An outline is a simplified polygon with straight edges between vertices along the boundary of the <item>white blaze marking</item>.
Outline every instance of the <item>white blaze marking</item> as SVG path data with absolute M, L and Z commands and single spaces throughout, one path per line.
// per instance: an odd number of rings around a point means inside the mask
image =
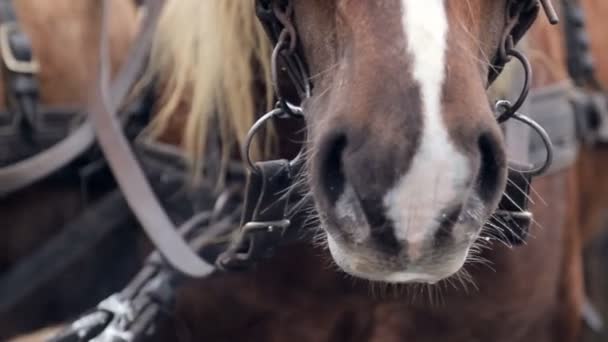
M 407 43 L 407 53 L 412 61 L 411 70 L 414 81 L 418 83 L 421 91 L 422 115 L 423 127 L 420 147 L 414 156 L 409 170 L 384 197 L 388 217 L 392 219 L 395 225 L 397 239 L 408 241 L 414 247 L 413 255 L 420 256 L 423 242 L 428 240 L 435 232 L 438 226 L 436 220 L 447 205 L 460 197 L 464 197 L 465 184 L 469 171 L 467 159 L 453 146 L 442 118 L 441 97 L 445 77 L 448 24 L 444 0 L 402 0 L 403 12 L 403 27 Z

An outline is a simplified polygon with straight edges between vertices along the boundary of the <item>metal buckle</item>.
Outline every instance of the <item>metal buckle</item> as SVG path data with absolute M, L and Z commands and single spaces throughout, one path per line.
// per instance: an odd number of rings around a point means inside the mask
M 120 296 L 115 294 L 102 301 L 98 306 L 99 311 L 111 313 L 112 317 L 111 321 L 107 324 L 102 333 L 91 340 L 91 342 L 105 342 L 112 341 L 129 342 L 134 340 L 134 336 L 132 332 L 127 329 L 128 325 L 132 323 L 135 317 L 132 304 L 129 300 L 123 300 Z
M 263 252 L 272 253 L 266 248 L 268 246 L 256 244 L 256 238 L 264 235 L 278 239 L 283 235 L 290 224 L 290 220 L 284 218 L 283 220 L 264 222 L 249 222 L 244 225 L 241 232 L 236 237 L 230 248 L 218 257 L 216 264 L 221 270 L 242 270 L 246 269 L 259 258 Z
M 11 47 L 9 38 L 11 33 L 19 30 L 19 25 L 15 22 L 10 22 L 0 25 L 0 55 L 7 69 L 13 72 L 18 73 L 36 74 L 39 70 L 39 66 L 38 61 L 34 58 L 28 61 L 23 61 L 16 58 Z

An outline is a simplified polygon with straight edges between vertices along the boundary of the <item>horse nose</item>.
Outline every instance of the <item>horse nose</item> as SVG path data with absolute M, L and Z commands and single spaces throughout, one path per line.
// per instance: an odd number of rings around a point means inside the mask
M 321 146 L 318 159 L 319 159 L 317 170 L 319 177 L 318 177 L 322 192 L 329 205 L 334 206 L 344 192 L 346 184 L 346 178 L 344 172 L 343 157 L 348 141 L 346 133 L 342 131 L 334 131 L 327 136 Z
M 479 167 L 476 179 L 476 188 L 481 200 L 491 202 L 493 197 L 496 198 L 498 194 L 502 194 L 501 190 L 504 186 L 502 181 L 505 177 L 506 156 L 499 134 L 489 131 L 480 134 L 477 141 L 477 145 L 479 153 Z
M 396 239 L 392 222 L 386 216 L 382 198 L 394 180 L 390 170 L 395 170 L 395 165 L 390 161 L 395 159 L 381 148 L 364 132 L 357 130 L 346 130 L 334 129 L 323 138 L 313 166 L 317 178 L 316 185 L 320 187 L 317 200 L 328 210 L 324 210 L 327 219 L 332 221 L 334 227 L 339 227 L 340 231 L 335 233 L 359 242 L 365 240 L 388 252 L 400 250 L 400 246 Z
M 387 190 L 391 188 L 399 175 L 404 172 L 412 156 L 414 146 L 409 142 L 394 137 L 390 138 L 381 137 L 377 131 L 353 127 L 333 126 L 319 141 L 316 145 L 318 150 L 312 165 L 312 172 L 328 205 L 335 205 L 350 187 L 365 207 L 378 206 Z M 385 130 L 384 135 L 388 136 L 392 133 Z

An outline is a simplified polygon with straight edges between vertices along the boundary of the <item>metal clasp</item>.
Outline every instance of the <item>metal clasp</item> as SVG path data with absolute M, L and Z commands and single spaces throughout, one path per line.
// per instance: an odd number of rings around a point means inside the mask
M 264 236 L 273 240 L 280 240 L 291 223 L 287 218 L 282 220 L 263 222 L 249 222 L 245 224 L 233 242 L 232 246 L 226 251 L 219 256 L 216 263 L 219 268 L 225 270 L 232 270 L 245 269 L 258 259 L 261 254 L 273 252 L 268 248 L 271 246 L 265 244 L 259 245 L 256 242 L 256 236 Z
M 27 61 L 19 60 L 15 55 L 10 43 L 10 35 L 19 31 L 19 25 L 15 22 L 8 22 L 0 25 L 0 55 L 7 69 L 13 72 L 17 73 L 36 74 L 39 70 L 39 65 L 37 60 L 33 58 Z

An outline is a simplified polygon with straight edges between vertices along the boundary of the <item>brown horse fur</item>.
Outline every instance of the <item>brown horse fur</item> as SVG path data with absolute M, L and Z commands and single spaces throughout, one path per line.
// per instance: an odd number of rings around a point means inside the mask
M 428 289 L 422 286 L 385 287 L 345 277 L 334 270 L 327 254 L 304 243 L 284 248 L 274 259 L 259 266 L 257 270 L 242 274 L 220 274 L 210 279 L 194 282 L 180 293 L 175 317 L 160 336 L 159 341 L 173 338 L 183 341 L 209 340 L 216 341 L 244 340 L 253 341 L 494 341 L 577 341 L 581 332 L 580 315 L 584 292 L 582 270 L 582 251 L 584 244 L 606 221 L 603 210 L 608 200 L 603 198 L 608 179 L 601 174 L 606 151 L 584 146 L 580 158 L 574 167 L 534 181 L 534 189 L 542 199 L 536 198 L 533 206 L 536 222 L 526 246 L 510 249 L 496 242 L 482 255 L 492 263 L 491 268 L 480 265 L 469 265 L 468 269 L 475 284 L 465 291 L 466 284 L 446 285 Z M 566 78 L 563 38 L 559 28 L 550 26 L 542 16 L 529 33 L 526 42 L 535 73 L 534 87 L 550 85 Z M 608 5 L 599 0 L 584 0 L 588 12 L 594 52 L 598 61 L 606 60 L 608 49 L 602 38 L 605 28 L 601 19 L 608 11 Z M 608 85 L 608 63 L 598 63 L 601 81 Z M 332 56 L 319 56 L 320 61 Z
M 97 0 L 80 1 L 64 0 L 22 0 L 13 1 L 21 27 L 31 39 L 33 52 L 41 67 L 39 75 L 41 104 L 72 107 L 85 106 L 96 76 L 92 71 L 98 55 L 101 2 Z M 0 270 L 5 271 L 16 264 L 21 258 L 31 253 L 59 230 L 84 208 L 79 179 L 67 180 L 46 180 L 0 200 L 0 221 L 3 237 L 0 243 Z M 115 0 L 111 20 L 111 44 L 113 65 L 118 67 L 124 58 L 136 31 L 136 9 L 131 1 Z M 38 319 L 49 313 L 42 302 L 37 302 L 38 308 L 32 307 L 25 323 L 21 314 L 14 312 L 0 319 L 0 338 L 4 339 L 7 334 L 34 324 L 41 324 Z M 0 83 L 0 94 L 4 94 L 4 83 Z M 4 108 L 4 95 L 0 99 L 0 107 Z M 79 286 L 74 282 L 70 292 Z

